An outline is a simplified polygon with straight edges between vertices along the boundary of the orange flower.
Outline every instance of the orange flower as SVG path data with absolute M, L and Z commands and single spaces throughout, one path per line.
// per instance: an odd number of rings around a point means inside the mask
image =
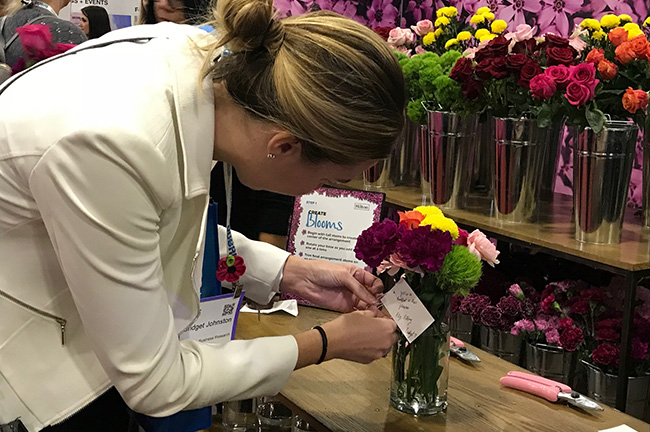
M 613 63 L 606 60 L 601 60 L 598 64 L 598 71 L 600 72 L 601 76 L 604 80 L 610 80 L 614 78 L 617 74 L 618 70 L 617 66 Z
M 585 62 L 597 64 L 603 60 L 605 59 L 604 54 L 604 50 L 602 49 L 597 49 L 593 48 L 589 53 L 586 58 Z
M 649 45 L 646 37 L 643 33 L 642 35 L 637 36 L 629 41 L 638 59 L 639 58 L 647 57 L 649 49 L 650 45 Z
M 398 212 L 400 220 L 399 222 L 400 226 L 403 226 L 409 229 L 417 228 L 420 224 L 425 218 L 425 215 L 417 211 L 412 211 L 402 212 Z
M 629 42 L 625 42 L 617 47 L 615 51 L 616 56 L 616 60 L 620 62 L 625 65 L 630 63 L 637 58 L 637 56 L 634 50 Z
M 641 90 L 634 90 L 629 86 L 622 99 L 623 107 L 629 112 L 633 114 L 640 109 L 645 109 L 648 105 L 648 95 L 645 91 Z
M 616 28 L 609 32 L 608 37 L 609 39 L 616 48 L 624 42 L 628 40 L 628 31 L 621 27 L 617 28 Z

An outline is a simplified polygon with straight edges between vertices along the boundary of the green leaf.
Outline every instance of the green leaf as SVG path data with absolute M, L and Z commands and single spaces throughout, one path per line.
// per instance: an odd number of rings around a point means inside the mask
M 598 109 L 591 109 L 591 107 L 587 107 L 585 115 L 588 123 L 592 130 L 597 133 L 602 130 L 605 122 L 605 116 L 603 112 Z
M 552 110 L 549 104 L 543 104 L 540 108 L 537 114 L 537 122 L 539 127 L 542 128 L 548 127 L 551 123 L 552 119 Z

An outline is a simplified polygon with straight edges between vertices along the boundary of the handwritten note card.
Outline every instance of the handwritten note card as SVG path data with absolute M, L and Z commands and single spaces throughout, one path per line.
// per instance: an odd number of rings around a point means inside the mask
M 393 288 L 384 295 L 382 302 L 393 318 L 399 328 L 410 343 L 411 343 L 433 323 L 434 319 L 406 281 L 405 279 L 401 279 Z

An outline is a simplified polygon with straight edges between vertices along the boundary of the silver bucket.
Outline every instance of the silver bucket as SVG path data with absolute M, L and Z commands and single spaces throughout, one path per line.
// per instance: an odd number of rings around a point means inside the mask
M 560 145 L 560 137 L 564 131 L 564 121 L 550 125 L 546 128 L 540 128 L 538 134 L 539 142 L 543 144 L 544 151 L 541 164 L 541 177 L 539 191 L 539 199 L 544 202 L 552 202 L 554 194 L 554 189 L 556 178 L 558 149 Z
M 389 159 L 389 184 L 396 186 L 404 186 L 415 187 L 420 186 L 420 162 L 421 142 L 420 133 L 421 125 L 415 123 L 411 121 L 407 121 L 403 134 L 391 155 Z
M 584 360 L 580 360 L 587 372 L 587 396 L 599 402 L 601 402 L 609 406 L 614 407 L 616 402 L 617 382 L 619 377 L 608 374 Z M 650 387 L 650 375 L 638 377 L 629 377 L 625 412 L 629 415 L 642 419 L 643 418 Z
M 449 323 L 451 336 L 455 337 L 463 341 L 468 343 L 472 343 L 472 333 L 474 324 L 470 316 L 459 313 L 461 312 L 450 313 Z
M 480 329 L 480 337 L 481 349 L 500 358 L 509 361 L 514 364 L 520 365 L 521 357 L 522 338 L 519 336 L 515 336 L 508 332 L 496 330 L 482 325 Z
M 493 184 L 494 146 L 492 127 L 490 117 L 477 122 L 477 127 L 475 143 L 476 152 L 475 150 L 471 188 L 470 192 L 483 196 L 492 197 Z
M 497 219 L 506 222 L 518 223 L 531 221 L 535 218 L 544 152 L 544 146 L 539 140 L 539 129 L 535 120 L 524 118 L 502 118 L 494 117 L 493 121 L 494 143 L 495 147 L 494 200 Z
M 457 114 L 449 112 L 429 111 L 428 116 L 429 139 L 426 147 L 428 164 L 429 195 L 432 203 L 443 208 L 456 208 L 461 209 L 465 207 L 470 187 L 475 149 L 474 141 L 478 120 L 476 116 L 464 118 Z
M 574 135 L 573 152 L 574 156 L 573 179 L 574 211 L 576 219 L 575 239 L 580 242 L 603 244 L 613 244 L 620 243 L 625 209 L 627 199 L 632 167 L 635 156 L 635 146 L 639 128 L 632 121 L 608 121 L 601 132 L 595 134 L 591 128 L 587 128 Z
M 364 189 L 369 190 L 383 190 L 391 187 L 389 176 L 389 163 L 387 159 L 379 161 L 377 164 L 363 171 L 363 177 Z
M 526 368 L 530 371 L 543 377 L 564 383 L 569 385 L 571 377 L 571 369 L 575 362 L 576 352 L 569 352 L 561 348 L 544 344 L 537 344 L 525 343 L 525 358 Z

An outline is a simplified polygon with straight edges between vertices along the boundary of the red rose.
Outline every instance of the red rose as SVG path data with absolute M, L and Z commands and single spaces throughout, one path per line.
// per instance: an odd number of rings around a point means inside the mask
M 515 53 L 507 56 L 506 61 L 508 69 L 514 74 L 518 74 L 523 66 L 528 62 L 529 58 L 524 54 L 519 53 Z
M 565 96 L 569 103 L 575 106 L 583 105 L 592 98 L 592 93 L 590 89 L 584 85 L 572 82 L 567 86 Z
M 617 75 L 618 71 L 618 67 L 613 63 L 607 60 L 603 60 L 598 63 L 598 71 L 600 72 L 600 76 L 605 80 L 611 80 Z
M 548 34 L 544 35 L 547 48 L 552 47 L 565 48 L 569 47 L 569 40 L 563 37 L 558 36 L 550 33 L 546 33 Z
M 464 96 L 468 99 L 472 101 L 476 101 L 482 96 L 484 88 L 483 83 L 474 79 L 470 79 L 462 83 L 461 89 Z
M 570 65 L 574 62 L 575 56 L 575 51 L 572 47 L 564 48 L 553 46 L 551 46 L 546 49 L 547 61 L 547 66 L 560 65 Z
M 533 97 L 538 99 L 545 100 L 550 98 L 556 93 L 557 87 L 555 81 L 550 77 L 542 73 L 533 77 L 530 81 L 530 87 L 531 93 Z
M 592 353 L 592 359 L 597 363 L 607 366 L 617 366 L 619 362 L 620 348 L 609 344 L 603 343 L 598 346 Z
M 490 80 L 493 76 L 491 71 L 493 59 L 487 59 L 478 63 L 475 68 L 475 72 L 477 77 L 482 80 Z
M 508 49 L 510 41 L 501 35 L 493 39 L 486 45 L 475 53 L 475 60 L 478 62 L 489 59 L 504 57 L 508 55 Z
M 602 328 L 602 329 L 596 331 L 596 340 L 610 342 L 615 342 L 619 340 L 620 336 L 620 334 L 615 330 L 611 328 Z
M 30 60 L 41 60 L 47 57 L 47 51 L 52 50 L 52 35 L 48 25 L 38 24 L 32 24 L 16 28 L 16 33 L 17 33 L 23 46 L 23 50 Z
M 585 60 L 586 62 L 591 63 L 597 64 L 601 61 L 605 59 L 604 52 L 605 51 L 601 48 L 598 49 L 594 48 L 588 54 Z
M 580 328 L 573 327 L 564 330 L 560 335 L 560 346 L 567 351 L 575 351 L 580 344 L 584 341 L 583 332 Z
M 392 29 L 392 27 L 384 26 L 379 26 L 372 29 L 376 33 L 386 41 L 388 40 L 389 34 Z
M 596 69 L 593 63 L 582 63 L 574 67 L 573 65 L 570 69 L 570 77 L 571 81 L 584 85 L 588 87 L 592 87 L 594 82 L 596 73 Z M 601 290 L 595 289 L 590 290 L 584 290 L 581 294 L 587 291 L 591 292 L 595 292 L 595 296 L 604 299 L 604 294 Z M 593 298 L 585 297 L 591 299 Z
M 533 38 L 527 40 L 518 42 L 514 45 L 512 49 L 512 53 L 519 53 L 523 54 L 532 55 L 537 51 L 538 47 L 536 40 Z
M 563 65 L 559 65 L 553 66 L 547 68 L 544 73 L 550 77 L 559 85 L 563 86 L 567 84 L 570 80 L 570 70 L 567 66 Z
M 535 60 L 529 59 L 527 63 L 522 67 L 519 78 L 517 83 L 522 86 L 529 87 L 531 79 L 536 76 L 543 73 L 543 71 L 539 64 Z
M 471 77 L 473 70 L 473 61 L 465 57 L 462 57 L 457 60 L 450 73 L 449 77 L 454 80 L 458 82 L 462 83 L 466 81 Z
M 509 76 L 509 73 L 505 57 L 499 57 L 493 59 L 491 63 L 490 72 L 495 79 L 503 79 Z

